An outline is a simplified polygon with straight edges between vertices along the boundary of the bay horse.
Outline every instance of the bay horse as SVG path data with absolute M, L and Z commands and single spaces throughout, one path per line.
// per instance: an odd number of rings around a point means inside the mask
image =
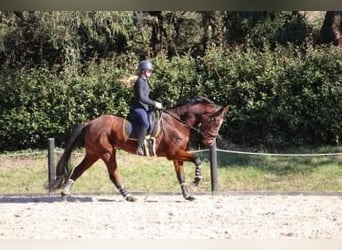
M 107 168 L 110 179 L 126 201 L 135 201 L 136 199 L 126 189 L 121 182 L 116 160 L 116 150 L 121 149 L 131 153 L 135 153 L 138 141 L 129 139 L 125 134 L 123 129 L 126 119 L 116 116 L 106 114 L 82 124 L 77 125 L 72 131 L 67 141 L 65 149 L 57 164 L 56 171 L 56 179 L 47 187 L 51 190 L 56 190 L 62 188 L 61 196 L 70 195 L 74 182 L 90 167 L 99 159 L 103 160 Z M 185 176 L 183 166 L 184 161 L 189 161 L 195 163 L 195 175 L 193 183 L 197 187 L 201 179 L 201 162 L 200 158 L 188 151 L 189 147 L 191 130 L 195 129 L 200 133 L 202 143 L 209 146 L 212 145 L 218 134 L 226 112 L 229 108 L 217 105 L 210 100 L 204 97 L 197 97 L 178 104 L 169 109 L 164 110 L 161 114 L 161 130 L 159 134 L 155 139 L 155 149 L 157 157 L 165 157 L 169 160 L 172 160 L 184 199 L 191 201 L 195 199 L 191 194 L 185 181 Z M 85 154 L 83 159 L 74 169 L 70 170 L 68 166 L 71 155 L 76 143 L 80 138 L 84 140 Z

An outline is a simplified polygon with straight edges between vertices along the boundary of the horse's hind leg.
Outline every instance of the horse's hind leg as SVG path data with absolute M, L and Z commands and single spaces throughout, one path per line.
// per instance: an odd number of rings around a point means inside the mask
M 117 167 L 116 155 L 116 151 L 114 148 L 112 153 L 106 153 L 101 157 L 105 163 L 106 164 L 110 180 L 112 181 L 115 186 L 119 191 L 126 201 L 127 201 L 133 202 L 137 200 L 129 193 L 128 193 L 126 189 L 121 183 L 119 171 Z
M 196 199 L 189 193 L 188 187 L 185 181 L 185 177 L 183 164 L 184 162 L 182 161 L 174 160 L 174 166 L 176 171 L 177 177 L 178 180 L 181 187 L 182 194 L 184 198 L 184 199 L 192 201 Z
M 99 159 L 97 156 L 86 154 L 86 155 L 80 163 L 74 169 L 68 180 L 63 189 L 61 193 L 62 195 L 63 196 L 70 195 L 72 190 L 73 185 L 76 180 L 93 164 Z

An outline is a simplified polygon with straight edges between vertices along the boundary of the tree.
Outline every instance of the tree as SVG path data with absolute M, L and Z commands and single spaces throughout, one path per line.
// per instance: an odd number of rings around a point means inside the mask
M 202 16 L 203 36 L 202 41 L 203 52 L 205 52 L 210 45 L 213 44 L 217 45 L 217 46 L 226 44 L 225 43 L 224 34 L 224 20 L 225 12 L 215 11 L 203 11 L 201 12 Z
M 336 46 L 340 48 L 342 48 L 342 11 L 327 11 L 326 13 L 320 33 L 320 39 L 321 43 L 331 43 Z
M 202 52 L 203 48 L 201 48 L 202 30 L 201 26 L 202 22 L 201 15 L 199 12 L 187 11 L 150 11 L 146 19 L 149 20 L 147 24 L 152 30 L 150 42 L 150 46 L 152 50 L 153 56 L 157 56 L 160 52 L 165 53 L 170 57 L 187 54 L 197 55 Z
M 1 12 L 0 21 L 0 62 L 2 62 L 2 67 L 8 65 L 13 68 L 34 67 L 41 66 L 61 70 L 72 68 L 76 70 L 91 61 L 110 57 L 117 53 L 124 53 L 130 49 L 130 45 L 135 29 L 132 12 L 107 11 L 93 12 L 67 11 L 54 11 L 50 12 L 32 11 Z

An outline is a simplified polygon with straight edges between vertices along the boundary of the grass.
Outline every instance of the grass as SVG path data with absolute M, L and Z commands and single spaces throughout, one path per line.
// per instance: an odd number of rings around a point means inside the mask
M 284 192 L 305 191 L 333 191 L 337 192 L 342 191 L 342 156 L 327 156 L 305 157 L 261 156 L 250 156 L 230 155 L 218 155 L 220 168 L 220 179 L 221 189 L 225 190 L 250 191 L 262 190 L 265 191 L 280 191 Z
M 282 192 L 311 191 L 342 192 L 342 156 L 316 157 L 286 157 L 238 155 L 218 152 L 218 178 L 220 191 L 273 191 Z M 117 159 L 123 184 L 131 191 L 140 192 L 179 192 L 179 186 L 172 163 L 164 158 L 148 158 L 131 155 L 119 150 Z M 6 155 L 0 155 L 0 194 L 17 194 L 48 193 L 43 187 L 48 178 L 47 161 L 46 152 L 38 155 L 20 156 L 14 157 Z M 118 193 L 108 177 L 107 169 L 102 161 L 98 161 L 77 180 L 73 189 L 74 193 L 87 193 L 91 192 L 102 193 Z M 206 153 L 200 153 L 203 165 L 202 174 L 203 178 L 198 191 L 209 192 L 211 188 L 210 177 L 210 164 Z M 185 172 L 187 183 L 192 182 L 194 175 L 194 167 L 192 163 L 185 163 Z M 75 154 L 71 164 L 76 165 L 82 158 L 81 154 Z M 333 148 L 341 153 L 341 148 Z M 320 152 L 327 150 L 322 148 Z

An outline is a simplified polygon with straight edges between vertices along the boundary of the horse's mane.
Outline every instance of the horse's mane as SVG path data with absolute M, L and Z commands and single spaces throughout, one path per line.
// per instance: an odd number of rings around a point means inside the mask
M 180 106 L 187 105 L 185 104 L 189 104 L 204 103 L 213 104 L 215 103 L 206 97 L 201 96 L 197 96 L 197 97 L 185 99 L 186 100 L 181 100 L 176 103 L 178 104 L 176 104 L 171 108 L 176 108 Z

